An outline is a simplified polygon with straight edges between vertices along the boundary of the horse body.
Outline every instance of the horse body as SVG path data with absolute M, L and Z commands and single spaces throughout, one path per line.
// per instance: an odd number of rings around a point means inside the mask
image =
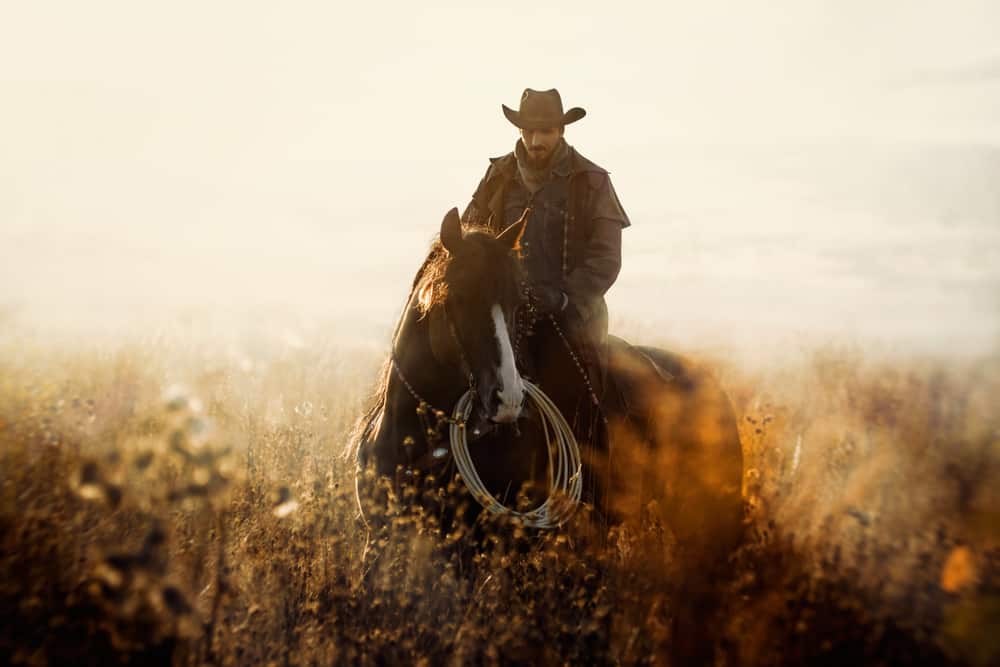
M 681 551 L 706 563 L 725 558 L 741 541 L 743 517 L 742 492 L 743 460 L 736 418 L 726 394 L 707 370 L 697 367 L 688 360 L 656 347 L 632 346 L 617 337 L 610 338 L 609 375 L 613 396 L 609 397 L 611 450 L 609 457 L 611 505 L 620 507 L 618 513 L 626 521 L 654 503 L 660 519 L 672 532 Z

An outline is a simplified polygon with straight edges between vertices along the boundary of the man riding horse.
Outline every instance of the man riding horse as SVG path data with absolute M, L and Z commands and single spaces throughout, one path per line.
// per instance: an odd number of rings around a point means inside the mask
M 530 377 L 539 360 L 534 358 L 542 348 L 539 339 L 553 334 L 538 324 L 538 318 L 552 315 L 575 351 L 587 376 L 584 380 L 592 401 L 599 400 L 606 385 L 608 314 L 604 295 L 617 278 L 621 265 L 621 233 L 630 223 L 614 190 L 607 171 L 581 155 L 564 137 L 565 126 L 585 117 L 585 109 L 575 107 L 564 113 L 559 91 L 524 90 L 518 111 L 502 105 L 504 116 L 519 129 L 520 137 L 513 152 L 492 160 L 461 219 L 467 226 L 485 226 L 496 234 L 519 220 L 526 210 L 528 219 L 522 236 L 520 256 L 528 284 L 530 316 L 518 324 L 526 338 L 519 363 Z
M 609 335 L 605 295 L 621 268 L 621 230 L 629 224 L 606 172 L 565 143 L 564 127 L 586 115 L 580 107 L 564 112 L 558 92 L 527 89 L 516 112 L 504 105 L 504 114 L 521 132 L 514 151 L 492 161 L 460 221 L 457 209 L 449 211 L 413 283 L 370 404 L 351 437 L 350 450 L 357 460 L 356 486 L 359 508 L 369 527 L 383 536 L 394 528 L 392 503 L 413 506 L 435 518 L 443 537 L 476 541 L 483 533 L 454 529 L 465 524 L 490 529 L 479 517 L 525 505 L 533 512 L 567 496 L 554 480 L 570 478 L 575 497 L 593 509 L 586 524 L 599 529 L 608 523 L 655 521 L 669 528 L 675 542 L 679 606 L 670 635 L 676 664 L 712 664 L 711 624 L 705 624 L 719 577 L 742 535 L 742 454 L 735 412 L 718 382 L 710 374 L 667 350 L 630 343 Z M 580 464 L 563 465 L 550 446 L 555 440 L 545 424 L 552 405 L 565 417 L 580 447 Z M 544 391 L 527 400 L 523 375 Z M 482 479 L 470 486 L 471 475 L 459 470 L 459 456 Z

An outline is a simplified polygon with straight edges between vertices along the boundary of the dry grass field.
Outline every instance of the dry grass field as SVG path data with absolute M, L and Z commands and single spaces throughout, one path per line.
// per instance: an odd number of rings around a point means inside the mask
M 670 619 L 683 601 L 672 594 L 670 527 L 635 521 L 593 547 L 573 530 L 542 534 L 509 528 L 473 558 L 458 558 L 427 522 L 401 512 L 378 546 L 384 555 L 365 576 L 366 532 L 358 520 L 345 442 L 383 359 L 369 348 L 347 349 L 318 341 L 253 347 L 252 351 L 164 339 L 69 348 L 8 334 L 0 350 L 0 664 L 280 665 L 381 664 L 669 664 Z M 851 346 L 792 352 L 782 363 L 747 365 L 719 353 L 700 359 L 721 379 L 739 416 L 745 459 L 746 542 L 731 561 L 731 578 L 717 582 L 724 605 L 702 621 L 718 630 L 717 664 L 768 665 L 1000 664 L 1000 357 L 967 362 L 883 356 Z

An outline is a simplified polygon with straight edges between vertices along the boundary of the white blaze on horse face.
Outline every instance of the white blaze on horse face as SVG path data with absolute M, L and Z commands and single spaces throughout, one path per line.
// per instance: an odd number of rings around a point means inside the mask
M 496 416 L 492 419 L 497 422 L 513 422 L 519 417 L 524 397 L 524 386 L 521 378 L 517 371 L 513 350 L 503 312 L 498 304 L 494 304 L 491 309 L 500 355 L 499 377 L 503 388 L 499 393 L 500 403 Z

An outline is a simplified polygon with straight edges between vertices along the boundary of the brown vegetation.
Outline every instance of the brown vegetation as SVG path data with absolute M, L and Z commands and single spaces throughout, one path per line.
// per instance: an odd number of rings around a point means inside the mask
M 593 547 L 583 530 L 540 534 L 508 526 L 472 559 L 434 535 L 433 519 L 395 514 L 392 531 L 369 545 L 355 507 L 352 464 L 343 457 L 345 441 L 379 361 L 375 354 L 317 348 L 263 349 L 253 359 L 153 341 L 140 345 L 70 352 L 10 343 L 0 356 L 0 662 L 20 664 L 662 664 L 669 653 L 671 619 L 680 604 L 670 577 L 673 542 L 669 527 L 650 520 L 629 524 Z M 716 656 L 733 664 L 997 664 L 1000 660 L 1000 483 L 1000 359 L 974 364 L 873 360 L 854 350 L 831 347 L 755 372 L 726 359 L 712 362 L 739 415 L 746 465 L 747 541 L 731 562 L 731 579 L 718 582 L 724 607 L 703 619 L 721 630 Z M 382 556 L 364 558 L 366 547 Z

